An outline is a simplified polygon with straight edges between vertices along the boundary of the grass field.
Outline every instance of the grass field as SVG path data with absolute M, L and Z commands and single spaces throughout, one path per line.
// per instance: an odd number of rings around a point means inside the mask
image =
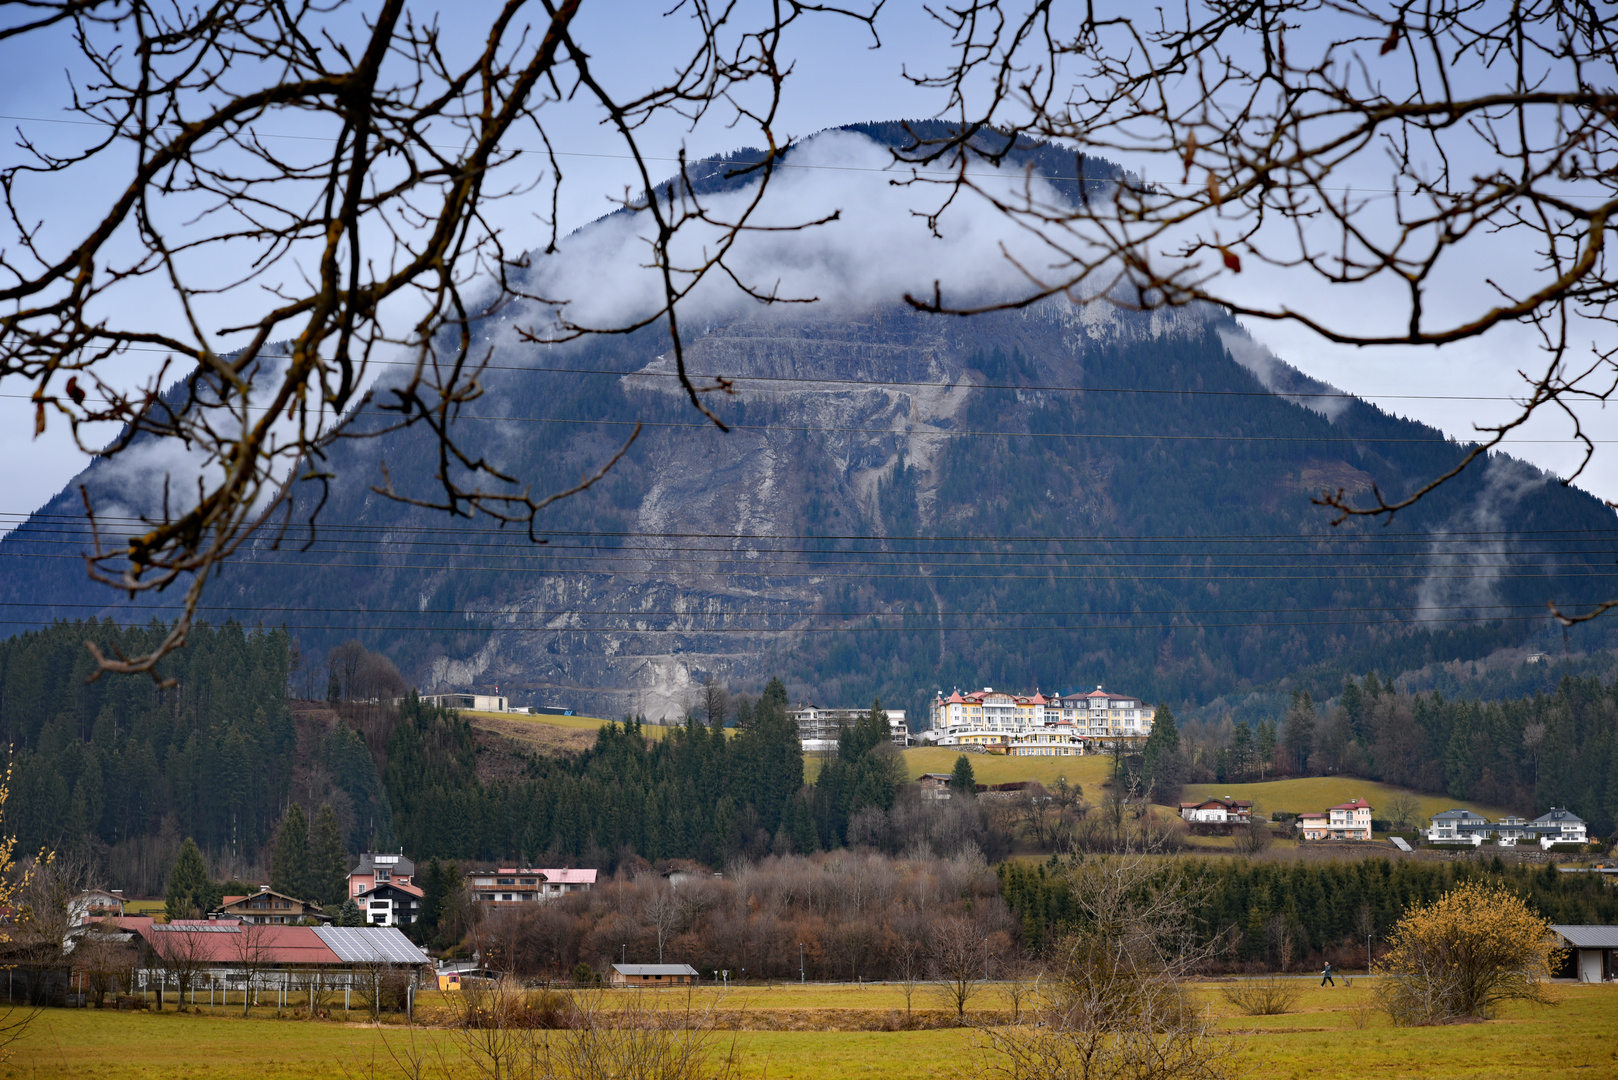
M 1494 1021 L 1429 1028 L 1392 1029 L 1382 1015 L 1367 1012 L 1371 994 L 1364 979 L 1349 987 L 1319 989 L 1309 980 L 1296 1012 L 1272 1018 L 1232 1017 L 1214 986 L 1199 993 L 1239 1043 L 1239 1075 L 1274 1080 L 1352 1075 L 1404 1080 L 1478 1080 L 1614 1076 L 1618 1070 L 1618 987 L 1558 985 L 1554 1007 L 1512 1006 Z M 145 1080 L 300 1080 L 304 1078 L 402 1076 L 389 1054 L 406 1048 L 413 1035 L 395 1024 L 381 1030 L 363 1024 L 80 1010 L 44 1010 L 0 1069 L 0 1078 L 82 1077 Z M 988 1075 L 971 1030 L 902 1031 L 739 1030 L 718 1035 L 718 1046 L 734 1055 L 739 1077 L 790 1080 Z M 896 987 L 812 986 L 733 991 L 723 1002 L 726 1010 L 808 1009 L 832 1022 L 842 1010 L 903 1006 Z M 472 1075 L 447 1032 L 419 1028 L 413 1038 L 455 1077 Z M 925 987 L 917 990 L 916 1006 L 932 1005 Z
M 976 781 L 981 784 L 995 784 L 1035 779 L 1048 787 L 1063 775 L 1072 784 L 1078 784 L 1092 801 L 1099 799 L 1101 782 L 1109 775 L 1112 760 L 1103 754 L 1074 757 L 1019 757 L 991 754 L 970 754 Z M 926 772 L 950 773 L 961 752 L 949 748 L 929 747 L 904 750 L 903 755 L 912 780 Z
M 1312 777 L 1243 784 L 1190 785 L 1185 788 L 1185 799 L 1220 796 L 1251 800 L 1262 812 L 1319 810 L 1360 797 L 1370 802 L 1377 817 L 1382 818 L 1390 800 L 1401 793 L 1413 796 L 1419 805 L 1419 825 L 1424 826 L 1431 815 L 1456 807 L 1475 811 L 1493 820 L 1511 812 L 1505 809 L 1443 796 L 1417 793 L 1388 785 L 1347 777 Z

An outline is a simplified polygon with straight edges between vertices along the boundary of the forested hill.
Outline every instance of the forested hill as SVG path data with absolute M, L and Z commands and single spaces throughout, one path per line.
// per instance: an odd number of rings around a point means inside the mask
M 1226 314 L 1205 307 L 1146 315 L 1050 302 L 1029 310 L 946 320 L 879 303 L 795 311 L 764 309 L 688 322 L 691 371 L 736 377 L 736 394 L 711 397 L 731 432 L 702 424 L 671 377 L 668 340 L 660 329 L 546 349 L 485 326 L 492 362 L 484 396 L 464 409 L 469 447 L 541 491 L 565 487 L 610 458 L 638 421 L 643 433 L 604 482 L 543 512 L 543 548 L 481 520 L 453 520 L 376 496 L 383 462 L 400 490 L 429 494 L 438 457 L 421 431 L 334 447 L 331 490 L 300 495 L 304 508 L 324 497 L 321 531 L 306 551 L 298 527 L 278 549 L 251 547 L 210 586 L 211 618 L 284 623 L 308 656 L 355 636 L 424 689 L 499 689 L 517 704 L 568 705 L 596 715 L 682 716 L 703 678 L 754 691 L 782 672 L 791 698 L 851 706 L 882 700 L 918 712 L 937 687 L 986 685 L 1067 690 L 1096 683 L 1170 702 L 1205 702 L 1307 670 L 1317 685 L 1336 687 L 1347 672 L 1389 672 L 1563 640 L 1543 607 L 1609 597 L 1615 515 L 1595 499 L 1504 455 L 1479 464 L 1388 525 L 1359 520 L 1335 528 L 1311 499 L 1325 489 L 1396 496 L 1452 466 L 1466 450 L 1430 428 L 1326 391 L 1270 357 Z M 121 475 L 93 468 L 0 544 L 0 599 L 18 622 L 129 611 L 83 579 L 81 481 L 94 498 L 129 498 Z M 1567 648 L 1605 646 L 1612 632 L 1602 622 L 1573 629 Z

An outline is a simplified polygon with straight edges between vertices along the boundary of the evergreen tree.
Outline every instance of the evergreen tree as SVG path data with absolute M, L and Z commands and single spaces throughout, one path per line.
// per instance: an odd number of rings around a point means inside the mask
M 165 910 L 169 919 L 201 918 L 211 906 L 212 892 L 207 867 L 200 849 L 193 838 L 187 837 L 181 846 L 175 862 L 170 872 L 166 896 Z
M 1281 735 L 1287 750 L 1288 758 L 1293 768 L 1300 773 L 1307 772 L 1310 753 L 1313 749 L 1317 717 L 1314 704 L 1308 692 L 1294 690 L 1292 697 L 1292 702 L 1286 714 Z
M 960 754 L 956 760 L 949 785 L 952 793 L 957 792 L 962 793 L 965 798 L 976 798 L 976 784 L 973 766 L 967 754 Z
M 325 905 L 338 903 L 346 896 L 349 861 L 335 809 L 326 802 L 317 815 L 309 850 L 308 898 Z
M 1270 719 L 1266 719 L 1260 723 L 1257 733 L 1255 750 L 1261 781 L 1272 762 L 1277 744 L 1277 734 L 1275 724 Z
M 1177 773 L 1180 745 L 1176 719 L 1165 701 L 1157 706 L 1151 731 L 1143 747 L 1142 755 L 1147 781 L 1155 787 L 1163 787 L 1162 781 L 1171 779 L 1170 773 Z
M 284 816 L 274 844 L 270 872 L 272 890 L 301 900 L 308 894 L 310 861 L 308 823 L 300 804 L 292 803 Z
M 363 913 L 354 899 L 350 897 L 343 901 L 336 918 L 336 925 L 343 927 L 359 927 L 365 925 L 365 919 Z

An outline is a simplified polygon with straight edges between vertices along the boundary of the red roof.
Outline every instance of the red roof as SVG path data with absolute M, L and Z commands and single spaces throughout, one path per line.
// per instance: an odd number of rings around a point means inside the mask
M 243 951 L 250 943 L 258 962 L 274 965 L 287 964 L 339 964 L 341 960 L 310 927 L 267 924 L 243 928 L 237 920 L 178 922 L 166 925 L 153 923 L 148 919 L 141 924 L 123 927 L 137 933 L 159 954 L 178 948 L 195 951 L 199 959 L 209 963 L 231 963 L 240 959 Z
M 1330 810 L 1346 810 L 1350 811 L 1363 809 L 1368 811 L 1372 809 L 1370 805 L 1362 799 L 1357 798 L 1345 803 L 1336 805 L 1328 808 Z
M 1031 704 L 1040 705 L 1048 704 L 1050 701 L 1037 691 L 1033 698 L 1029 699 Z

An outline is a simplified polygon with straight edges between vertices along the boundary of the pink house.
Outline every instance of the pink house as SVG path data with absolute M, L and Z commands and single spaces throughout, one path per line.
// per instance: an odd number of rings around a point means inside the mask
M 1329 817 L 1329 830 L 1332 839 L 1347 840 L 1370 840 L 1372 836 L 1372 807 L 1362 799 L 1357 798 L 1345 803 L 1330 807 L 1327 812 Z
M 400 854 L 367 852 L 362 854 L 358 865 L 349 873 L 347 895 L 351 898 L 357 898 L 382 885 L 413 886 L 414 862 Z

